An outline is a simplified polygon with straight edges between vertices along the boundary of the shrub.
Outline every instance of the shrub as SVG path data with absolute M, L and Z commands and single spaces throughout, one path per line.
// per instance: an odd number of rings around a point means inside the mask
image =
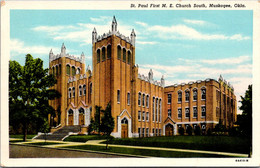
M 179 127 L 178 130 L 178 131 L 180 135 L 184 135 L 184 128 L 183 127 Z
M 194 131 L 195 135 L 201 135 L 201 131 L 200 126 L 196 125 L 198 126 L 196 126 Z
M 208 130 L 207 128 L 207 134 L 208 136 L 212 135 L 212 131 L 210 127 Z
M 192 127 L 189 125 L 188 124 L 186 131 L 186 132 L 188 135 L 192 135 L 193 131 Z

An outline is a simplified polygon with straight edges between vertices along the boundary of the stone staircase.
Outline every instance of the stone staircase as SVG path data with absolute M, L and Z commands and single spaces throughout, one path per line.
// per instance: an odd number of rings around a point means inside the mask
M 41 135 L 37 136 L 35 139 L 45 139 L 46 136 L 46 140 L 52 140 L 61 141 L 68 135 L 69 135 L 70 132 L 75 133 L 81 132 L 80 131 L 80 125 L 75 125 L 73 126 L 65 126 L 58 130 L 52 133 L 53 134 Z

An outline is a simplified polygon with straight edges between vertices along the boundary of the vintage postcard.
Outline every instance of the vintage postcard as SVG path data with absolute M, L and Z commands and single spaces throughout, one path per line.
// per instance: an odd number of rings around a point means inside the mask
M 85 166 L 246 166 L 259 166 L 259 129 L 259 107 L 258 103 L 260 90 L 259 71 L 260 5 L 259 1 L 101 1 L 7 1 L 1 0 L 1 166 Z

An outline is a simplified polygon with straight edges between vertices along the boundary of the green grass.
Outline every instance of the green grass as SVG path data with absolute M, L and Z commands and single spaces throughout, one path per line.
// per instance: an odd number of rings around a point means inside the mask
M 239 137 L 221 136 L 173 136 L 171 137 L 157 137 L 137 138 L 115 139 L 110 140 L 110 144 L 130 145 L 135 146 L 141 146 L 162 147 L 169 148 L 190 149 L 198 150 L 215 151 L 225 152 L 242 153 L 248 153 L 249 149 L 248 145 L 249 143 L 247 139 Z
M 89 140 L 99 140 L 106 139 L 106 136 L 96 135 L 74 135 L 70 136 L 65 139 L 64 140 L 64 141 L 77 142 L 85 142 Z
M 21 139 L 17 140 L 18 139 L 12 139 L 14 140 L 9 140 L 10 143 L 23 142 L 25 142 Z
M 23 139 L 23 135 L 19 134 L 17 135 L 9 135 L 10 138 L 16 138 Z M 37 135 L 27 135 L 27 139 L 31 139 Z
M 37 142 L 33 143 L 26 143 L 26 145 L 34 145 L 38 146 L 51 145 L 58 144 L 62 144 L 64 143 L 52 142 Z
M 228 156 L 219 155 L 213 154 L 193 153 L 189 152 L 182 152 L 168 151 L 158 150 L 140 149 L 131 148 L 117 147 L 108 147 L 110 148 L 106 150 L 105 146 L 84 145 L 83 145 L 79 145 L 81 146 L 70 146 L 60 147 L 63 148 L 68 148 L 86 150 L 96 151 L 107 152 L 125 154 L 137 155 L 144 156 L 156 157 L 177 158 L 181 158 L 200 157 L 210 158 L 221 157 L 230 157 Z

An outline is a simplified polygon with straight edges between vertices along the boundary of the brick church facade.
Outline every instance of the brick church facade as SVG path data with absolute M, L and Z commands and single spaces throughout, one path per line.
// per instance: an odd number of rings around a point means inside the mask
M 159 82 L 154 79 L 152 69 L 147 76 L 138 74 L 138 65 L 135 64 L 135 44 L 136 36 L 133 29 L 129 38 L 119 33 L 117 29 L 117 22 L 114 16 L 112 23 L 112 30 L 102 35 L 98 35 L 95 28 L 92 33 L 92 61 L 93 69 L 91 70 L 89 66 L 85 70 L 85 56 L 83 52 L 80 57 L 75 57 L 66 53 L 66 48 L 63 43 L 60 54 L 54 55 L 51 49 L 49 56 L 49 64 L 50 72 L 54 74 L 57 79 L 57 83 L 53 88 L 59 91 L 61 95 L 60 99 L 51 100 L 50 104 L 56 111 L 56 116 L 49 116 L 49 121 L 54 130 L 69 125 L 81 125 L 83 132 L 86 131 L 91 119 L 94 118 L 95 108 L 96 105 L 101 106 L 104 110 L 108 102 L 111 102 L 112 114 L 115 120 L 115 127 L 112 133 L 113 137 L 130 137 L 169 136 L 178 134 L 178 127 L 182 127 L 186 129 L 188 125 L 193 127 L 198 126 L 204 131 L 214 128 L 216 124 L 220 122 L 228 128 L 233 126 L 236 119 L 236 98 L 233 87 L 220 76 L 218 81 L 213 79 L 199 80 L 195 82 L 184 83 L 177 85 L 165 86 L 165 80 L 163 75 Z

